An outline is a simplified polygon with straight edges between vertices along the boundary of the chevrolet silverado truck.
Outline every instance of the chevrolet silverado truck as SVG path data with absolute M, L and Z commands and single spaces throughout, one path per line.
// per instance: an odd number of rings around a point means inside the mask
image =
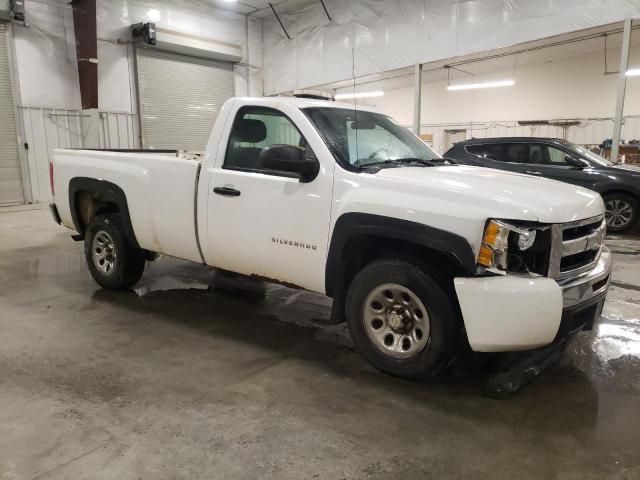
M 230 98 L 220 110 L 206 147 L 201 154 L 75 150 L 56 150 L 50 165 L 53 216 L 57 222 L 77 232 L 74 238 L 83 240 L 87 265 L 95 281 L 104 288 L 127 290 L 141 278 L 146 262 L 161 254 L 332 296 L 332 319 L 346 321 L 356 347 L 376 368 L 393 375 L 411 379 L 431 379 L 445 370 L 458 351 L 495 352 L 524 351 L 555 344 L 582 329 L 589 329 L 600 314 L 610 282 L 611 254 L 602 241 L 606 226 L 603 199 L 595 192 L 556 181 L 490 169 L 459 165 L 439 156 L 411 132 L 386 115 L 351 105 L 308 98 Z

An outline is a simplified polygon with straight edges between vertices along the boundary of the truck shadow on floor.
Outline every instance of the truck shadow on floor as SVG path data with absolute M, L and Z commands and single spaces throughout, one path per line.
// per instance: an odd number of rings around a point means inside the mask
M 401 403 L 404 410 L 409 403 L 419 409 L 435 409 L 450 415 L 492 423 L 525 423 L 528 427 L 547 432 L 588 431 L 596 425 L 598 408 L 598 391 L 592 381 L 581 371 L 573 366 L 571 359 L 564 356 L 531 385 L 509 400 L 503 402 L 482 398 L 481 387 L 491 370 L 486 362 L 464 360 L 455 363 L 449 373 L 437 383 L 427 384 L 407 381 L 391 377 L 375 370 L 356 352 L 344 324 L 329 325 L 330 301 L 319 295 L 269 284 L 264 301 L 243 298 L 242 291 L 233 293 L 191 289 L 150 292 L 141 297 L 132 292 L 118 292 L 99 290 L 92 296 L 96 307 L 105 303 L 127 312 L 146 316 L 145 324 L 135 326 L 153 332 L 155 326 L 169 322 L 180 330 L 195 331 L 214 347 L 222 342 L 245 344 L 253 349 L 275 353 L 279 362 L 257 367 L 259 373 L 280 362 L 293 361 L 302 365 L 300 369 L 313 371 L 318 378 L 303 378 L 314 385 L 306 385 L 322 397 L 323 383 L 330 377 L 333 387 L 344 388 L 343 396 L 357 402 Z M 233 381 L 252 381 L 248 377 Z M 128 328 L 123 321 L 118 327 Z

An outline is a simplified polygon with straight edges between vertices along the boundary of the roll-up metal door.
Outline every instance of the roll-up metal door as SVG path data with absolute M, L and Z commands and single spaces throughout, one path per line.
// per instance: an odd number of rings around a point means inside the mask
M 24 195 L 16 132 L 16 123 L 9 67 L 8 49 L 8 30 L 5 23 L 0 22 L 0 205 L 24 204 Z
M 139 102 L 142 116 L 142 143 L 144 148 L 204 150 L 214 122 L 224 102 L 233 95 L 234 89 L 232 64 L 208 59 L 199 58 L 147 48 L 141 47 L 137 49 L 137 65 Z

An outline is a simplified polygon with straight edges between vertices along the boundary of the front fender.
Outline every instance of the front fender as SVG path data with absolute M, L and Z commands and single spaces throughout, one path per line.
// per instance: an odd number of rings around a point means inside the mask
M 406 241 L 441 252 L 449 257 L 456 263 L 463 274 L 472 274 L 475 270 L 475 257 L 472 247 L 465 238 L 456 234 L 416 222 L 373 214 L 351 212 L 342 214 L 337 220 L 333 229 L 326 266 L 325 279 L 325 289 L 328 296 L 333 296 L 340 274 L 341 266 L 344 261 L 343 254 L 349 241 L 356 236 L 372 236 L 395 239 Z

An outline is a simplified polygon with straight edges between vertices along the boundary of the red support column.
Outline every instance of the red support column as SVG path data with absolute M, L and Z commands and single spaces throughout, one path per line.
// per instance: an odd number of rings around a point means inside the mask
M 72 0 L 74 27 L 78 65 L 79 82 L 82 106 L 82 110 L 98 108 L 98 75 L 97 52 L 96 6 L 96 0 Z

